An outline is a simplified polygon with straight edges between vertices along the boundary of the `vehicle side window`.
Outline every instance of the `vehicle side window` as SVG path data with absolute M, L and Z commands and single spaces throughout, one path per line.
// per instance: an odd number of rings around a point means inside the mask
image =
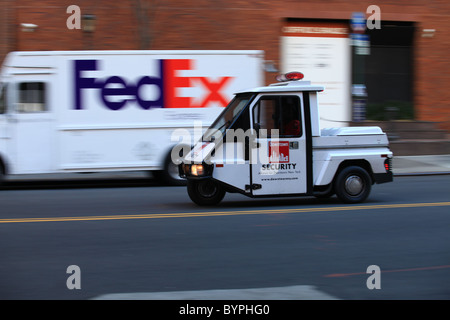
M 47 111 L 47 108 L 45 99 L 46 95 L 45 88 L 46 88 L 45 83 L 41 82 L 24 82 L 19 84 L 18 88 L 19 92 L 17 111 L 20 113 L 34 113 Z
M 271 130 L 278 130 L 279 137 L 300 137 L 302 134 L 302 128 L 300 102 L 299 96 L 265 96 L 260 99 L 253 110 L 254 128 L 257 130 L 266 129 L 268 138 L 275 133 Z
M 281 111 L 280 128 L 281 136 L 286 137 L 298 137 L 302 135 L 302 126 L 300 105 L 300 101 L 299 97 L 295 96 L 282 96 L 281 99 Z
M 267 130 L 267 136 L 271 136 L 273 134 L 272 130 L 277 129 L 275 123 L 275 118 L 276 110 L 279 109 L 278 104 L 278 97 L 262 97 L 254 108 L 253 111 L 254 127 L 257 131 L 262 129 L 263 130 Z
M 0 90 L 0 114 L 2 114 L 6 113 L 6 85 L 3 85 Z

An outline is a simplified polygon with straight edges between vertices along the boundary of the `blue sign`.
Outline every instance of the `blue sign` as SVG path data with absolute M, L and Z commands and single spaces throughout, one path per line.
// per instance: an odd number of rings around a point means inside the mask
M 355 32 L 364 32 L 366 28 L 366 18 L 364 13 L 360 12 L 353 12 L 351 18 L 351 27 L 354 33 Z
M 354 34 L 350 34 L 351 45 L 355 47 L 356 48 L 355 53 L 358 55 L 370 55 L 370 39 L 369 35 L 365 34 L 360 34 L 352 33 Z

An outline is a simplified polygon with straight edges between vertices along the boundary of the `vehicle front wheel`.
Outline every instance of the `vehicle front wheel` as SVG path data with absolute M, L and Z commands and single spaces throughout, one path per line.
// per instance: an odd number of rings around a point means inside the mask
M 223 199 L 225 195 L 225 190 L 218 183 L 211 179 L 206 179 L 202 180 L 187 180 L 187 186 L 188 194 L 192 201 L 197 204 L 202 206 L 215 205 L 219 203 Z
M 371 179 L 369 175 L 366 170 L 358 166 L 349 166 L 340 171 L 337 176 L 334 182 L 334 189 L 336 194 L 340 200 L 346 203 L 358 203 L 363 201 L 367 198 L 370 193 L 371 189 Z

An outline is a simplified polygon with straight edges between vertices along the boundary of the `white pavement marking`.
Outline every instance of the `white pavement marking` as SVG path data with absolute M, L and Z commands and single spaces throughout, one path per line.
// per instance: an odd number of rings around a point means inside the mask
M 125 293 L 105 294 L 94 298 L 94 300 L 336 300 L 339 299 L 316 289 L 316 287 L 308 285 L 299 285 L 295 286 L 261 288 L 241 289 L 219 290 L 189 291 L 159 292 L 147 292 Z

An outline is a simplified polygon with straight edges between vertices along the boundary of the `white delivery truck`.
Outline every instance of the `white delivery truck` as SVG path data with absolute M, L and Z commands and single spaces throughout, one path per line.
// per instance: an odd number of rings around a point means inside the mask
M 302 73 L 295 72 L 284 75 L 281 82 L 268 86 L 239 91 L 222 113 L 205 133 L 202 138 L 184 158 L 179 166 L 180 176 L 187 178 L 187 190 L 192 201 L 200 205 L 213 205 L 219 203 L 227 192 L 238 192 L 251 197 L 296 196 L 307 196 L 328 197 L 335 194 L 345 203 L 357 203 L 365 200 L 369 194 L 373 183 L 382 183 L 392 181 L 391 160 L 393 155 L 389 148 L 386 134 L 378 127 L 348 127 L 320 129 L 319 124 L 318 92 L 323 91 L 323 87 L 313 85 L 308 81 L 300 81 L 303 77 Z
M 51 173 L 152 170 L 174 184 L 180 181 L 176 165 L 171 166 L 170 151 L 179 141 L 173 141 L 172 132 L 176 129 L 183 128 L 192 133 L 194 125 L 207 128 L 223 109 L 234 92 L 249 84 L 257 86 L 263 85 L 262 51 L 42 51 L 38 52 L 13 52 L 7 55 L 1 68 L 0 83 L 0 177 L 7 175 Z

